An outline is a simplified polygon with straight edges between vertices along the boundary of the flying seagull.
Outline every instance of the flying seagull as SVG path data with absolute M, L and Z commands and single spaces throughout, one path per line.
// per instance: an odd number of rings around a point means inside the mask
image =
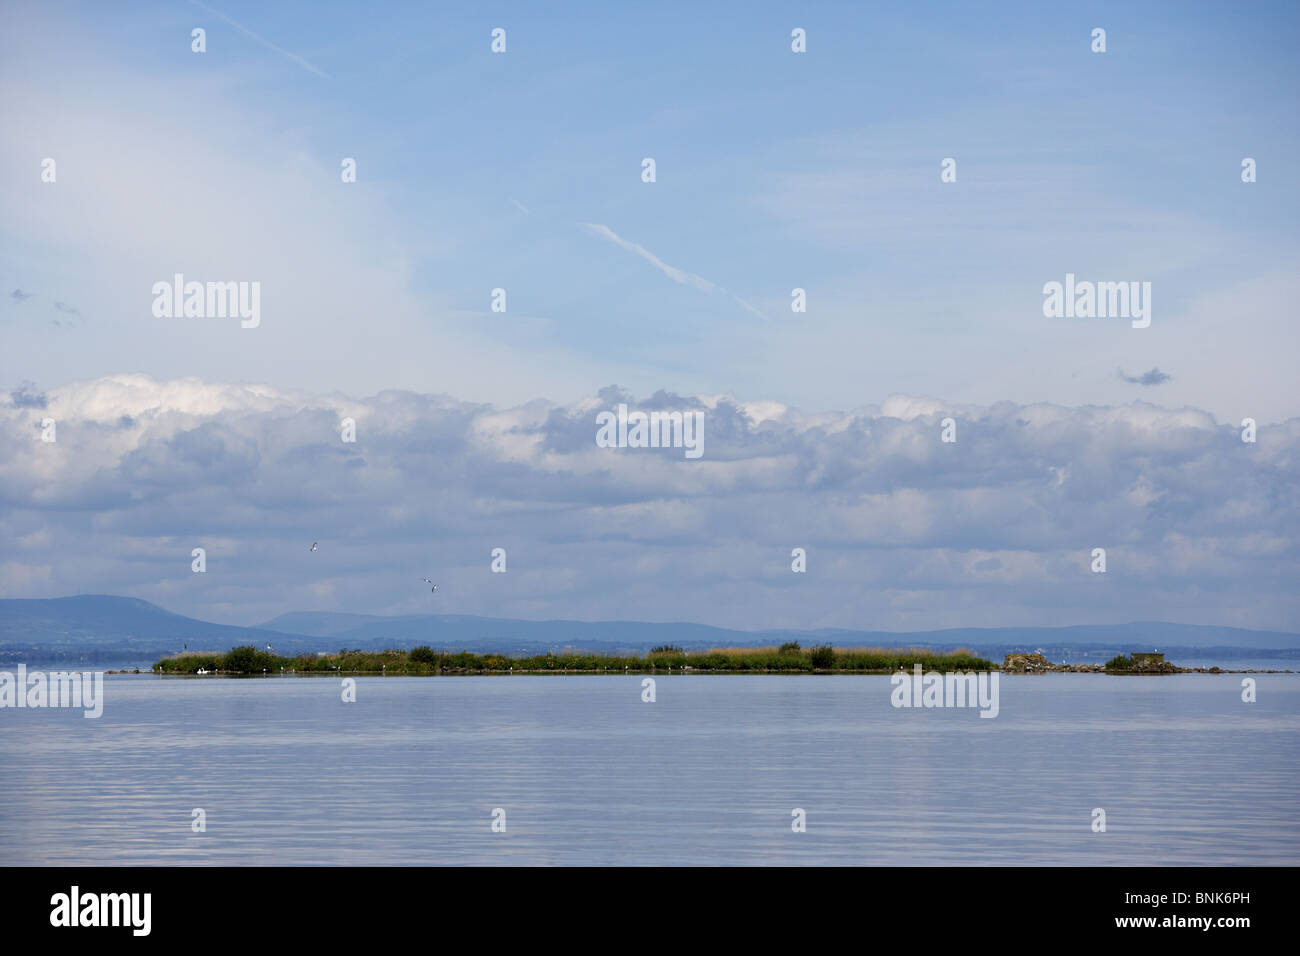
M 438 586 L 432 582 L 431 579 L 423 578 L 424 583 L 429 583 L 432 585 L 431 592 L 436 592 Z
M 315 552 L 317 550 L 317 546 L 318 542 L 313 542 L 313 543 L 310 548 L 310 552 Z

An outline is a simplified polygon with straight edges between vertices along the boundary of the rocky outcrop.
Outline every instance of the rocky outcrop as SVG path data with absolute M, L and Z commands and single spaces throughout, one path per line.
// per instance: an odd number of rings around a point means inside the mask
M 1003 668 L 1004 672 L 1017 673 L 1039 673 L 1052 672 L 1060 669 L 1059 665 L 1054 665 L 1041 654 L 1035 653 L 1018 654 L 1013 653 L 1005 655 Z
M 1054 664 L 1040 653 L 1013 653 L 1004 655 L 1003 673 L 1102 673 L 1104 669 L 1103 665 L 1085 664 Z

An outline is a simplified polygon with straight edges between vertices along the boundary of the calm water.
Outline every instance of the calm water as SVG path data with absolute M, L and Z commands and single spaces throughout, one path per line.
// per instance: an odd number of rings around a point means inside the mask
M 360 678 L 356 704 L 342 704 L 337 679 L 172 679 L 106 676 L 104 716 L 92 721 L 71 710 L 0 710 L 0 864 L 1300 864 L 1300 677 L 1257 675 L 1258 703 L 1240 702 L 1240 677 L 1002 676 L 1001 713 L 982 720 L 976 710 L 894 710 L 888 677 L 658 677 L 656 703 L 642 703 L 638 677 Z M 1090 832 L 1093 807 L 1106 808 L 1107 833 Z M 791 832 L 791 809 L 807 811 L 807 833 Z M 207 833 L 191 832 L 191 809 L 207 812 Z M 506 833 L 489 829 L 495 807 L 506 809 Z

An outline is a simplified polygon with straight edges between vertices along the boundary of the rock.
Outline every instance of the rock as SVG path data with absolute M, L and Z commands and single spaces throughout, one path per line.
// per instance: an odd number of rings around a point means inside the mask
M 1027 654 L 1005 654 L 1003 670 L 1012 673 L 1040 673 L 1056 671 L 1061 668 L 1047 660 L 1042 654 L 1034 653 Z

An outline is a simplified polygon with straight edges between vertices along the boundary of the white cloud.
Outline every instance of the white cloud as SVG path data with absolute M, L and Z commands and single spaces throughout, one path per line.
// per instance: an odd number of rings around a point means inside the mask
M 1300 419 L 1260 428 L 1257 445 L 1242 444 L 1237 427 L 1196 409 L 1151 406 L 950 405 L 930 397 L 891 396 L 883 405 L 812 414 L 768 400 L 658 394 L 642 401 L 613 388 L 563 406 L 541 400 L 504 408 L 400 390 L 362 397 L 187 379 L 164 381 L 137 374 L 77 382 L 46 391 L 44 409 L 28 395 L 0 397 L 0 557 L 7 596 L 124 592 L 187 613 L 252 623 L 295 608 L 408 614 L 432 610 L 410 578 L 437 574 L 440 611 L 506 616 L 601 619 L 693 620 L 731 626 L 830 626 L 884 629 L 1167 620 L 1293 629 L 1299 607 L 1291 571 L 1300 538 L 1294 459 L 1300 448 Z M 623 400 L 637 407 L 705 410 L 705 458 L 689 462 L 675 449 L 608 449 L 595 446 L 596 413 Z M 499 545 L 510 554 L 508 576 L 489 573 L 489 552 Z M 39 423 L 46 415 L 58 419 L 58 443 L 41 443 Z M 809 549 L 808 575 L 788 570 L 793 547 Z M 208 548 L 208 574 L 190 573 L 190 549 Z M 1093 547 L 1108 548 L 1107 575 L 1088 572 Z M 344 414 L 357 419 L 357 443 L 342 443 L 338 428 Z M 957 444 L 939 442 L 941 418 L 957 419 Z

